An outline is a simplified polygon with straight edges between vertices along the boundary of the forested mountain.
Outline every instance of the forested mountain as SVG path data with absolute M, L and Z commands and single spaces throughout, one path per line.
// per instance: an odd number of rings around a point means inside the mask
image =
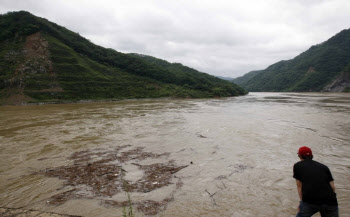
M 254 70 L 256 71 L 251 71 L 247 73 L 240 77 L 238 77 L 232 80 L 234 83 L 239 84 L 243 84 L 245 83 L 258 74 L 264 71 L 262 70 Z
M 216 76 L 219 78 L 225 80 L 231 81 L 235 78 L 221 76 Z
M 141 98 L 170 97 L 200 97 L 233 96 L 247 94 L 243 89 L 234 84 L 184 66 L 177 68 L 175 63 L 173 67 L 164 66 L 150 62 L 147 58 L 141 58 L 137 55 L 125 54 L 111 49 L 107 49 L 92 43 L 78 34 L 45 19 L 37 17 L 25 11 L 11 12 L 0 16 L 0 104 L 19 104 L 23 102 L 60 101 L 82 100 Z
M 243 87 L 249 91 L 327 91 L 349 91 L 350 83 L 350 29 L 342 31 L 323 43 L 313 46 L 293 59 L 285 61 L 278 62 L 261 71 L 250 72 L 239 78 L 236 78 L 233 82 Z
M 226 79 L 206 74 L 198 71 L 192 68 L 185 66 L 180 63 L 170 63 L 164 60 L 160 59 L 150 56 L 141 54 L 131 53 L 130 55 L 137 57 L 155 67 L 158 67 L 171 73 L 171 74 L 180 78 L 180 83 L 185 83 L 185 87 L 193 86 L 198 89 L 202 88 L 206 89 L 214 87 L 214 92 L 219 96 L 221 92 L 220 87 L 215 88 L 215 87 L 218 84 L 222 82 L 222 80 L 226 80 Z M 225 88 L 231 89 L 234 87 L 227 86 Z M 242 88 L 240 91 L 244 91 Z

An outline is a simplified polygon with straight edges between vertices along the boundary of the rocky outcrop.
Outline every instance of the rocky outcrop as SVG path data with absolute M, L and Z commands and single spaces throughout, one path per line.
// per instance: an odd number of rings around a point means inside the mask
M 323 90 L 325 92 L 343 92 L 345 89 L 350 87 L 350 72 L 342 72 L 332 83 L 324 87 Z

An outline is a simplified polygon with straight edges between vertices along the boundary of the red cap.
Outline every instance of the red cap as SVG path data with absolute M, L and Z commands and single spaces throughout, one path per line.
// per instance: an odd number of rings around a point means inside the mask
M 312 156 L 312 152 L 310 148 L 305 146 L 301 147 L 300 146 L 298 153 L 300 156 Z

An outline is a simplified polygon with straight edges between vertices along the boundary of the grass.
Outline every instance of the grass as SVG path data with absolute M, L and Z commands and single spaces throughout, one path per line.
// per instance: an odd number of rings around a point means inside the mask
M 123 217 L 135 217 L 133 210 L 131 198 L 129 193 L 127 192 L 126 192 L 128 199 L 128 206 L 124 206 L 123 209 Z

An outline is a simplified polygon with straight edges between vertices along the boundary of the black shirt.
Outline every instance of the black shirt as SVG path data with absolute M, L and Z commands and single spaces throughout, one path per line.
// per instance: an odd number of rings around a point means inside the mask
M 317 204 L 338 205 L 336 195 L 331 187 L 330 182 L 334 180 L 330 171 L 328 167 L 316 161 L 310 160 L 304 160 L 294 164 L 293 170 L 293 177 L 298 180 L 302 182 L 302 198 L 303 202 L 311 204 Z

